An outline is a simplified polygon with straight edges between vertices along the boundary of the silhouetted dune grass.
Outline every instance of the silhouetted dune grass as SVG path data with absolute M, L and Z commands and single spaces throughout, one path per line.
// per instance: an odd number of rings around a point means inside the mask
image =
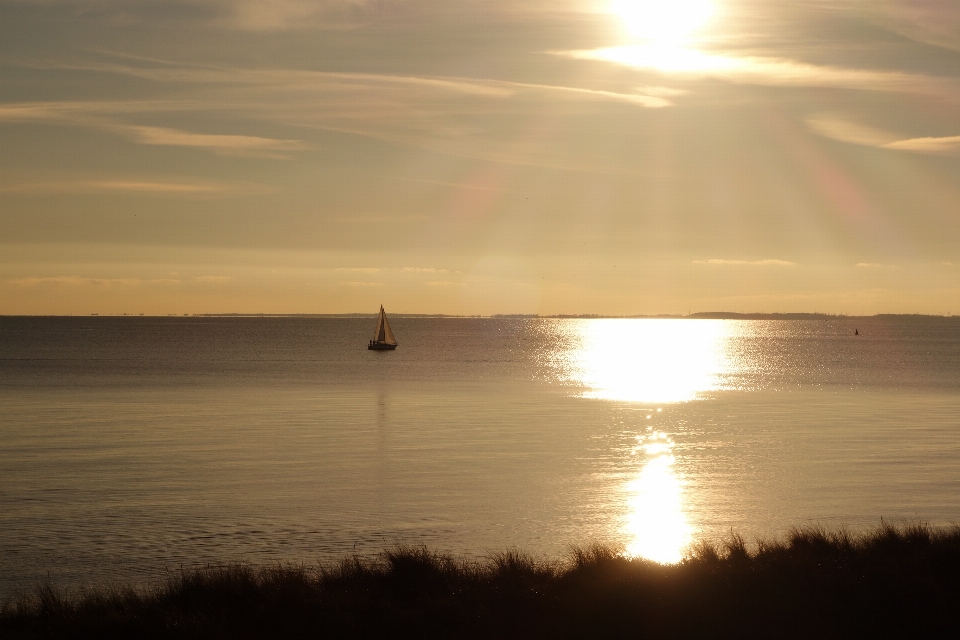
M 449 637 L 517 638 L 858 637 L 939 637 L 960 632 L 960 528 L 935 529 L 922 525 L 884 526 L 864 536 L 815 528 L 796 529 L 782 541 L 761 541 L 752 546 L 736 535 L 720 545 L 701 543 L 681 564 L 669 566 L 624 557 L 610 546 L 575 548 L 564 561 L 545 562 L 517 552 L 503 552 L 484 561 L 466 561 L 407 546 L 389 550 L 374 559 L 348 558 L 318 569 L 297 565 L 258 568 L 233 564 L 181 572 L 156 588 L 100 590 L 67 597 L 47 585 L 5 604 L 0 615 L 0 636 L 8 638 L 59 637 L 133 638 L 282 638 Z

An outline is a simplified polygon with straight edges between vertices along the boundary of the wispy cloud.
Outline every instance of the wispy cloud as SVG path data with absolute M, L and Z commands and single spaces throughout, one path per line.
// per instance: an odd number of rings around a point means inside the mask
M 174 25 L 182 23 L 199 24 L 221 28 L 248 31 L 268 31 L 287 30 L 315 26 L 323 20 L 333 20 L 340 23 L 347 23 L 351 16 L 355 22 L 363 16 L 362 8 L 369 3 L 365 0 L 189 0 L 185 2 L 169 2 L 162 0 L 69 0 L 65 2 L 54 0 L 19 0 L 16 4 L 31 5 L 63 5 L 62 9 L 81 14 L 88 20 L 98 20 L 113 25 L 128 25 L 147 22 Z
M 442 76 L 313 71 L 309 70 L 190 67 L 168 64 L 150 67 L 97 62 L 84 64 L 43 65 L 44 68 L 105 73 L 130 76 L 158 82 L 203 85 L 232 85 L 286 94 L 290 98 L 290 91 L 302 94 L 327 90 L 338 98 L 353 98 L 359 94 L 373 92 L 408 101 L 430 99 L 430 92 L 492 98 L 508 98 L 522 92 L 562 94 L 571 99 L 627 102 L 650 108 L 660 108 L 672 104 L 667 98 L 686 94 L 686 90 L 660 86 L 640 86 L 629 92 L 575 86 L 529 83 L 497 79 Z M 188 103 L 169 101 L 151 101 L 128 104 L 121 102 L 24 103 L 0 106 L 0 119 L 58 119 L 90 111 L 131 112 L 157 110 L 206 108 L 202 103 L 195 100 Z M 429 93 L 409 93 L 413 87 Z
M 567 86 L 533 84 L 509 82 L 501 82 L 504 86 L 556 93 L 561 93 L 583 99 L 621 102 L 625 102 L 648 108 L 661 108 L 671 106 L 672 102 L 664 97 L 662 93 L 658 95 L 651 93 L 627 93 Z
M 221 284 L 229 282 L 233 280 L 233 278 L 228 276 L 218 275 L 206 275 L 194 278 L 196 282 L 206 284 Z
M 806 125 L 813 132 L 825 137 L 839 141 L 866 146 L 883 147 L 897 139 L 896 135 L 873 127 L 852 121 L 834 114 L 817 114 L 806 118 Z
M 229 135 L 193 133 L 175 129 L 147 126 L 129 126 L 122 128 L 131 140 L 142 144 L 172 146 L 194 147 L 213 151 L 225 155 L 256 155 L 277 158 L 285 158 L 290 156 L 286 152 L 302 150 L 308 147 L 300 140 L 285 140 L 243 135 Z
M 641 45 L 630 45 L 589 50 L 560 51 L 555 54 L 578 59 L 608 62 L 632 68 L 652 71 L 690 78 L 715 78 L 737 83 L 773 86 L 828 87 L 895 92 L 931 93 L 960 97 L 960 89 L 954 81 L 920 74 L 852 68 L 830 65 L 818 65 L 787 59 L 746 55 L 725 55 L 678 47 L 665 48 Z
M 576 154 L 546 154 L 533 137 L 512 135 L 518 125 L 530 133 L 544 127 L 542 112 L 580 111 L 580 103 L 619 104 L 640 109 L 660 109 L 670 106 L 685 90 L 657 85 L 646 86 L 620 80 L 594 79 L 600 86 L 527 82 L 457 76 L 314 71 L 297 69 L 250 69 L 178 64 L 166 61 L 123 58 L 120 62 L 102 61 L 103 52 L 101 58 L 61 63 L 44 62 L 44 69 L 120 75 L 139 78 L 166 87 L 165 95 L 178 95 L 180 99 L 161 101 L 73 101 L 0 105 L 0 121 L 30 121 L 95 128 L 141 144 L 177 146 L 225 155 L 290 159 L 319 144 L 310 142 L 312 137 L 334 132 L 448 156 L 506 164 L 599 174 L 631 174 L 635 169 L 622 164 L 591 162 Z M 229 111 L 232 133 L 204 131 L 197 123 L 200 114 L 204 122 Z M 263 136 L 264 125 L 302 132 L 295 136 Z M 481 184 L 464 184 L 463 189 L 507 191 Z
M 140 285 L 144 281 L 138 278 L 115 278 L 111 279 L 82 277 L 78 276 L 53 276 L 49 277 L 31 277 L 8 279 L 8 283 L 25 287 L 30 287 L 46 285 L 81 286 L 109 286 L 113 285 L 124 286 Z
M 116 180 L 68 180 L 32 182 L 20 182 L 13 184 L 0 185 L 0 193 L 19 193 L 42 194 L 69 193 L 102 193 L 106 192 L 131 193 L 150 195 L 248 195 L 272 193 L 274 189 L 259 185 L 181 182 L 169 182 L 138 180 L 114 179 Z
M 894 0 L 882 0 L 878 2 L 871 2 L 875 13 L 879 15 L 880 22 L 886 27 L 899 34 L 920 42 L 960 52 L 960 4 L 948 1 L 920 1 L 906 2 Z
M 63 101 L 25 102 L 0 104 L 0 122 L 59 122 L 64 124 L 95 125 L 102 125 L 106 123 L 101 117 L 144 113 L 160 113 L 181 110 L 194 110 L 202 108 L 202 103 L 182 100 L 94 100 L 87 101 L 62 100 Z M 50 67 L 59 70 L 59 65 Z
M 445 269 L 439 269 L 431 267 L 426 268 L 420 267 L 403 267 L 402 270 L 404 272 L 419 273 L 428 273 L 432 274 L 437 273 L 449 273 L 449 271 Z
M 583 0 L 526 0 L 520 3 L 508 0 L 485 0 L 481 2 L 451 2 L 443 0 L 183 0 L 176 2 L 165 0 L 15 0 L 15 4 L 65 5 L 73 12 L 82 13 L 88 21 L 98 20 L 114 26 L 149 22 L 174 27 L 185 25 L 252 32 L 301 31 L 306 29 L 347 30 L 378 22 L 406 22 L 446 16 L 459 22 L 481 14 L 490 17 L 498 12 L 510 15 L 538 12 L 554 15 L 559 11 L 567 11 L 576 15 L 585 9 Z
M 895 141 L 884 145 L 885 148 L 919 152 L 937 154 L 954 154 L 960 152 L 960 136 L 949 136 L 947 137 L 931 137 L 915 138 Z
M 689 90 L 663 86 L 641 86 L 636 88 L 636 90 L 639 94 L 662 97 L 676 97 L 689 94 Z
M 367 267 L 340 267 L 335 270 L 341 272 L 369 273 L 377 273 L 381 271 L 379 268 Z
M 350 287 L 380 287 L 384 286 L 384 282 L 375 282 L 353 281 L 343 281 L 339 284 Z
M 278 139 L 236 134 L 211 134 L 191 132 L 172 128 L 130 124 L 117 120 L 121 116 L 127 117 L 140 113 L 159 113 L 175 111 L 187 112 L 206 109 L 204 105 L 193 101 L 176 102 L 172 101 L 154 102 L 128 101 L 92 101 L 88 102 L 67 101 L 56 102 L 8 104 L 0 105 L 0 122 L 36 122 L 89 127 L 119 134 L 138 144 L 189 147 L 207 150 L 223 155 L 244 155 L 284 159 L 290 157 L 290 152 L 308 149 L 307 145 L 301 140 Z
M 742 260 L 711 259 L 705 260 L 694 260 L 692 264 L 713 265 L 719 266 L 732 265 L 755 266 L 796 266 L 794 262 L 775 259 L 769 259 L 752 261 Z
M 407 90 L 414 87 L 444 93 L 493 98 L 508 98 L 524 91 L 559 94 L 575 99 L 627 102 L 650 108 L 660 108 L 672 104 L 667 98 L 686 94 L 686 90 L 660 86 L 638 86 L 631 93 L 583 87 L 519 82 L 499 79 L 443 76 L 333 72 L 286 69 L 258 69 L 163 66 L 142 67 L 117 64 L 92 63 L 84 65 L 67 65 L 74 69 L 126 75 L 157 81 L 199 84 L 231 84 L 241 86 L 268 88 L 277 91 L 294 89 L 307 92 L 328 88 L 343 96 L 374 90 L 382 93 L 388 86 Z M 405 93 L 405 99 L 428 96 Z
M 806 123 L 810 130 L 822 136 L 842 142 L 878 148 L 941 155 L 952 155 L 960 153 L 960 136 L 906 138 L 900 134 L 873 127 L 833 114 L 818 114 L 807 118 Z

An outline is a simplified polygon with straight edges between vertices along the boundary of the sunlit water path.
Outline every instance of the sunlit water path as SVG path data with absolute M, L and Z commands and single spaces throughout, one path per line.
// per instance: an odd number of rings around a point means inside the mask
M 366 351 L 369 319 L 247 318 L 131 319 L 0 319 L 0 595 L 48 576 L 63 584 L 151 580 L 178 566 L 229 560 L 314 562 L 352 553 L 371 553 L 401 541 L 474 556 L 512 547 L 555 557 L 574 545 L 604 540 L 621 546 L 626 553 L 665 562 L 678 561 L 692 542 L 737 530 L 748 537 L 776 535 L 799 523 L 873 527 L 881 518 L 960 522 L 960 321 L 954 318 L 791 321 L 430 319 L 394 318 L 400 349 L 389 354 Z

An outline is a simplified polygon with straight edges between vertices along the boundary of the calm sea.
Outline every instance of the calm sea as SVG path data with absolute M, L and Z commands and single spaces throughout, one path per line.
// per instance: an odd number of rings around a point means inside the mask
M 472 319 L 395 317 L 391 322 L 401 346 L 394 352 L 366 351 L 374 318 L 0 318 L 0 596 L 47 578 L 62 586 L 152 581 L 181 566 L 236 560 L 318 562 L 353 553 L 368 554 L 401 542 L 474 557 L 513 547 L 555 558 L 575 544 L 603 541 L 621 545 L 628 553 L 664 561 L 676 561 L 692 541 L 738 532 L 751 537 L 782 535 L 792 526 L 814 523 L 858 529 L 889 521 L 960 522 L 960 318 L 887 318 L 793 321 Z

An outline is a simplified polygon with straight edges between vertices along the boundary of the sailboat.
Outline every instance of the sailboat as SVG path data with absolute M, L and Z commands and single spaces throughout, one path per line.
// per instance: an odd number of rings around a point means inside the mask
M 383 306 L 381 304 L 376 331 L 374 339 L 370 340 L 368 347 L 369 350 L 394 350 L 398 345 L 388 322 Z

